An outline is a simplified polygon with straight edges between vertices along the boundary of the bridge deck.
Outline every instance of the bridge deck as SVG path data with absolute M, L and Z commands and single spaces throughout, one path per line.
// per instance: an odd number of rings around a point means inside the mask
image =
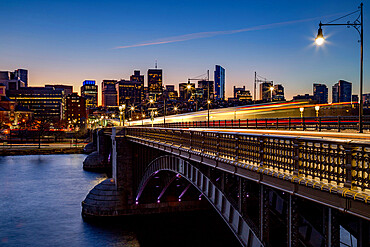
M 232 173 L 287 192 L 294 194 L 346 211 L 370 220 L 370 186 L 369 179 L 370 169 L 369 165 L 370 147 L 368 143 L 339 140 L 335 141 L 315 138 L 301 138 L 285 136 L 281 136 L 214 131 L 202 131 L 178 129 L 150 128 L 127 128 L 124 133 L 129 140 L 149 146 Z

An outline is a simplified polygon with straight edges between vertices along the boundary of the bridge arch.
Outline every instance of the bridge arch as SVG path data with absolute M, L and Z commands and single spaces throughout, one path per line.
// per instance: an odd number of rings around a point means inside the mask
M 178 157 L 169 155 L 167 156 L 162 156 L 152 161 L 148 166 L 137 189 L 136 200 L 137 204 L 140 198 L 140 197 L 146 186 L 154 175 L 161 171 L 170 171 L 179 174 L 191 184 L 200 192 L 201 192 L 208 201 L 223 219 L 243 246 L 247 246 L 260 247 L 264 245 L 262 243 L 236 208 L 234 207 L 222 192 L 209 178 L 198 169 L 190 163 Z

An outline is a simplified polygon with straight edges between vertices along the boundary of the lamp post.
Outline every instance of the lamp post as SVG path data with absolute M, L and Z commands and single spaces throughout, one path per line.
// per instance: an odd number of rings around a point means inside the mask
M 273 93 L 274 87 L 272 86 L 270 87 L 271 95 L 271 103 L 273 100 Z
M 130 120 L 129 126 L 133 118 L 132 117 L 132 113 L 135 109 L 134 105 L 133 107 L 132 105 L 130 108 L 130 117 L 129 122 Z
M 207 119 L 207 127 L 209 128 L 210 114 L 210 104 L 211 102 L 208 98 L 207 103 L 208 116 Z
M 319 115 L 320 106 L 318 105 L 315 106 L 316 116 L 318 119 Z
M 301 123 L 303 129 L 303 119 L 304 107 L 301 107 L 299 109 L 300 111 Z
M 358 32 L 360 36 L 360 42 L 361 46 L 360 53 L 360 94 L 359 117 L 359 133 L 363 133 L 363 78 L 363 3 L 361 3 L 359 7 L 358 8 L 360 9 L 349 14 L 336 19 L 330 22 L 324 24 L 320 22 L 319 25 L 318 34 L 315 40 L 315 41 L 317 45 L 321 45 L 324 43 L 325 39 L 323 35 L 322 28 L 320 27 L 325 26 L 341 26 L 354 27 Z M 333 22 L 353 14 L 358 13 L 359 11 L 359 16 L 352 23 L 349 21 L 346 23 L 331 23 Z
M 126 106 L 124 103 L 123 105 L 119 106 L 120 116 L 120 126 L 122 126 L 122 116 L 123 118 L 123 125 L 124 127 L 125 117 L 125 113 L 124 115 Z

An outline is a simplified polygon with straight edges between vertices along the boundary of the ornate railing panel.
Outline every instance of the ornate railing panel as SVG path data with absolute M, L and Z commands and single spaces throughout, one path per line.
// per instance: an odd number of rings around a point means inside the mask
M 144 139 L 163 143 L 189 150 L 198 152 L 233 162 L 237 162 L 238 166 L 252 165 L 258 168 L 268 169 L 274 172 L 278 172 L 292 176 L 295 178 L 303 178 L 311 180 L 313 183 L 318 182 L 348 189 L 370 193 L 370 181 L 369 177 L 370 171 L 370 145 L 365 143 L 335 140 L 325 140 L 321 139 L 265 135 L 257 134 L 249 134 L 229 132 L 207 131 L 201 131 L 177 129 L 161 128 L 147 128 L 134 127 L 126 129 L 126 135 L 136 138 Z

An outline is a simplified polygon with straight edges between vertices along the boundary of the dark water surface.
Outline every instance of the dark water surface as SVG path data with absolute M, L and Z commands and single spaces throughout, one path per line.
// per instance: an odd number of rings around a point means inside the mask
M 0 157 L 0 246 L 153 246 L 240 246 L 224 222 L 213 211 L 197 212 L 167 215 L 156 215 L 141 217 L 118 218 L 113 222 L 102 222 L 96 223 L 84 222 L 81 217 L 81 202 L 90 190 L 98 183 L 107 177 L 103 174 L 82 171 L 82 162 L 86 156 L 81 154 L 73 154 L 71 155 L 48 155 L 12 156 Z

